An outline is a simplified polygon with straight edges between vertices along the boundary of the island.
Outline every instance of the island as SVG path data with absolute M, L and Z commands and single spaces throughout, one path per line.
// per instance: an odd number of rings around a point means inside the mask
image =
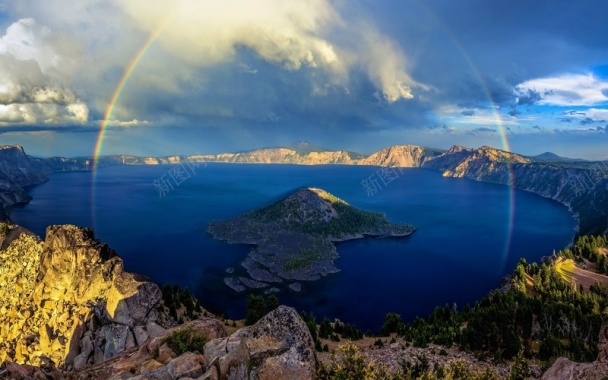
M 301 188 L 292 194 L 267 206 L 229 220 L 209 222 L 207 231 L 216 239 L 225 241 L 232 244 L 247 244 L 255 246 L 241 265 L 247 272 L 250 278 L 238 276 L 224 278 L 226 285 L 239 292 L 248 288 L 260 288 L 284 282 L 288 289 L 296 292 L 301 290 L 300 281 L 315 281 L 325 276 L 339 271 L 334 262 L 339 256 L 334 243 L 368 237 L 404 237 L 410 235 L 415 229 L 412 225 L 391 223 L 384 214 L 372 211 L 360 210 L 324 190 L 316 188 Z

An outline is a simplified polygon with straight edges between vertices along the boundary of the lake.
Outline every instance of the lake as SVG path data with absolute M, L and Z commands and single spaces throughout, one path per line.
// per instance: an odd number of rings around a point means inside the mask
M 194 168 L 162 196 L 154 185 L 155 180 L 168 178 L 172 166 L 117 166 L 99 169 L 93 186 L 93 173 L 73 172 L 51 174 L 50 182 L 28 189 L 33 198 L 31 204 L 13 210 L 12 220 L 43 236 L 47 225 L 68 223 L 95 228 L 96 238 L 108 243 L 124 260 L 126 269 L 146 275 L 159 284 L 176 283 L 189 288 L 206 308 L 214 312 L 222 312 L 230 318 L 243 318 L 245 310 L 246 293 L 236 293 L 222 282 L 228 266 L 244 272 L 239 263 L 252 248 L 244 245 L 231 245 L 211 239 L 205 228 L 209 221 L 226 219 L 268 204 L 304 186 L 321 188 L 359 208 L 385 213 L 392 222 L 413 224 L 417 229 L 413 235 L 402 239 L 361 239 L 338 244 L 339 259 L 335 263 L 342 271 L 314 283 L 304 282 L 300 294 L 284 288 L 277 295 L 281 303 L 314 312 L 318 317 L 338 318 L 364 329 L 379 330 L 386 312 L 397 312 L 406 320 L 429 313 L 435 306 L 456 303 L 460 307 L 474 302 L 499 286 L 501 277 L 512 270 L 521 256 L 532 262 L 566 246 L 574 236 L 576 223 L 565 207 L 554 201 L 521 191 L 514 191 L 512 203 L 509 187 L 455 178 L 443 178 L 439 172 L 422 169 L 403 169 L 393 181 L 386 184 L 376 180 L 376 192 L 370 196 L 360 182 L 377 174 L 377 167 L 328 165 L 316 166 L 210 163 Z M 513 217 L 513 229 L 508 228 Z

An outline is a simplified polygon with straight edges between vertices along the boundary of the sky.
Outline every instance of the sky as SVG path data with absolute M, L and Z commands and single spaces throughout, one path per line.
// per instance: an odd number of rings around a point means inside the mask
M 602 160 L 608 157 L 608 6 L 605 0 L 509 0 L 335 0 L 202 0 L 86 0 L 0 0 L 0 144 L 19 144 L 34 156 L 93 156 L 102 126 L 106 125 L 100 154 L 162 155 L 228 152 L 287 145 L 304 140 L 325 148 L 350 150 L 368 154 L 387 146 L 412 144 L 446 149 L 453 145 L 476 147 L 487 145 L 528 155 L 551 151 L 563 156 Z

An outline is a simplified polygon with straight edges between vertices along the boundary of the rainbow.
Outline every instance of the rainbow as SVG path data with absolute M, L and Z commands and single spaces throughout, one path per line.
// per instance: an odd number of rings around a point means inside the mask
M 448 37 L 460 51 L 462 55 L 481 85 L 488 100 L 493 107 L 495 121 L 501 141 L 502 149 L 508 152 L 512 151 L 508 140 L 507 131 L 501 116 L 494 105 L 496 104 L 490 91 L 477 66 L 471 58 L 462 44 L 439 17 L 436 16 L 432 10 L 421 1 L 416 2 L 422 10 L 439 25 Z M 510 252 L 514 223 L 516 201 L 512 167 L 510 163 L 507 163 L 508 173 L 508 185 L 509 191 L 507 223 L 506 239 L 503 254 L 503 258 L 499 270 L 501 274 L 504 270 Z
M 92 194 L 93 198 L 92 207 L 93 225 L 95 222 L 95 212 L 94 208 L 95 200 L 95 180 L 106 131 L 111 117 L 117 102 L 128 80 L 139 63 L 147 51 L 174 18 L 173 14 L 163 22 L 150 34 L 148 38 L 132 59 L 126 68 L 111 98 L 101 123 L 94 150 L 92 168 L 93 175 Z M 458 39 L 440 19 L 426 6 L 421 1 L 417 1 L 420 8 L 432 18 L 443 30 L 449 38 L 460 51 L 462 55 L 481 85 L 490 104 L 494 105 L 496 104 L 477 66 L 470 57 L 466 50 Z M 515 208 L 515 194 L 513 180 L 513 175 L 510 163 L 508 166 L 509 194 L 509 205 L 506 238 L 502 262 L 499 271 L 503 271 L 509 255 L 514 224 Z M 506 129 L 502 119 L 496 107 L 494 107 L 494 115 L 503 150 L 511 152 Z
M 96 183 L 97 171 L 99 164 L 99 159 L 102 151 L 105 135 L 109 122 L 118 100 L 128 80 L 139 63 L 147 51 L 174 18 L 174 13 L 167 18 L 150 34 L 145 42 L 136 53 L 127 66 L 117 86 L 112 95 L 101 122 L 94 149 L 91 169 L 92 173 L 91 196 L 91 200 L 90 204 L 91 210 L 91 223 L 94 230 L 97 230 L 96 225 Z
M 92 170 L 94 174 L 97 170 L 105 136 L 106 131 L 111 117 L 117 102 L 128 80 L 139 63 L 147 51 L 169 24 L 175 16 L 171 15 L 158 26 L 156 30 L 151 33 L 145 42 L 128 64 L 118 84 L 112 95 L 101 122 L 99 131 L 94 149 L 93 156 Z

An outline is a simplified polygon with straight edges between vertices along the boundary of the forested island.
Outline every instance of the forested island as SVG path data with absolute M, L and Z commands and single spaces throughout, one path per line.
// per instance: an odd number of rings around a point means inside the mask
M 256 245 L 242 265 L 247 271 L 251 279 L 244 277 L 226 277 L 225 284 L 240 292 L 246 288 L 242 285 L 255 288 L 268 287 L 268 283 L 288 281 L 312 281 L 339 271 L 333 263 L 339 256 L 333 243 L 367 237 L 401 237 L 409 235 L 414 231 L 414 227 L 406 224 L 393 224 L 381 213 L 357 209 L 346 202 L 321 189 L 313 188 L 302 188 L 284 199 L 230 220 L 209 223 L 208 231 L 214 238 L 233 243 L 249 244 Z M 295 291 L 299 290 L 300 283 L 291 283 L 290 288 Z

